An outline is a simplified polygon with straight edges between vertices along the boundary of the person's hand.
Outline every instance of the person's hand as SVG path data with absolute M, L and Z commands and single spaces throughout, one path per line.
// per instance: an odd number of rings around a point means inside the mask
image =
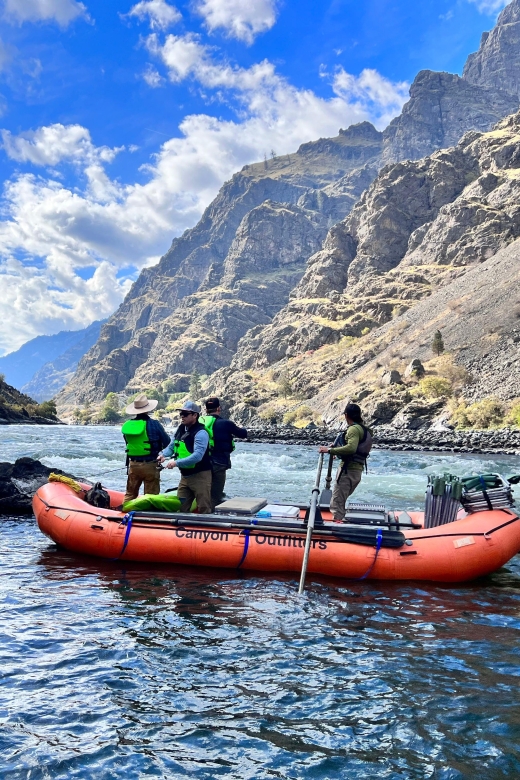
M 165 457 L 161 452 L 157 457 L 157 462 L 159 463 L 163 463 L 165 459 Z
M 166 466 L 166 468 L 171 469 L 175 468 L 177 465 L 176 461 L 174 460 L 170 460 Z
M 328 453 L 330 449 L 329 447 L 325 446 L 320 446 L 319 449 L 319 453 Z

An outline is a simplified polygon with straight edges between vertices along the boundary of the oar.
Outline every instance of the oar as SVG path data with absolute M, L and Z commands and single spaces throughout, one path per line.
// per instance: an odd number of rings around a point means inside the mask
M 329 454 L 329 458 L 326 478 L 325 485 L 325 489 L 321 492 L 319 502 L 321 507 L 325 506 L 329 507 L 332 497 L 331 483 L 332 481 L 332 472 L 334 457 L 332 454 Z
M 299 595 L 304 591 L 305 579 L 307 569 L 315 518 L 320 488 L 321 474 L 323 463 L 323 453 L 320 453 L 316 477 L 316 481 L 312 493 L 308 520 L 307 533 L 302 567 L 298 592 Z

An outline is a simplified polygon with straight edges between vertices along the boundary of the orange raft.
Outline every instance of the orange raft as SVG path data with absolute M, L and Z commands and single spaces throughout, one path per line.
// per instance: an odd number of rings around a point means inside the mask
M 74 552 L 116 560 L 167 563 L 264 571 L 301 571 L 306 531 L 300 520 L 283 530 L 270 528 L 268 520 L 263 526 L 237 527 L 247 525 L 251 519 L 211 515 L 167 515 L 142 513 L 131 518 L 114 509 L 97 509 L 88 504 L 66 484 L 55 482 L 42 486 L 35 495 L 33 506 L 40 530 L 61 547 Z M 507 508 L 460 516 L 455 522 L 429 529 L 422 528 L 422 513 L 408 513 L 416 527 L 400 529 L 400 547 L 377 547 L 375 536 L 377 529 L 361 529 L 360 533 L 374 533 L 373 541 L 353 543 L 340 534 L 345 527 L 331 521 L 329 513 L 323 512 L 324 523 L 317 528 L 312 540 L 308 572 L 351 579 L 416 580 L 459 582 L 471 580 L 497 570 L 520 551 L 520 517 Z M 111 506 L 121 506 L 123 493 L 110 491 Z

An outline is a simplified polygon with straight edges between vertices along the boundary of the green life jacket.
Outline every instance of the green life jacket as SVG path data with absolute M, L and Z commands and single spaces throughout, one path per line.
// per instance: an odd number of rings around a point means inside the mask
M 206 429 L 201 423 L 197 422 L 188 429 L 182 424 L 178 427 L 174 437 L 174 458 L 177 460 L 185 458 L 192 454 L 194 450 L 194 443 L 195 435 L 198 431 Z M 209 457 L 209 445 L 201 461 L 192 466 L 179 466 L 180 473 L 187 476 L 203 471 L 211 470 L 211 463 Z
M 151 454 L 151 446 L 147 435 L 146 420 L 130 419 L 124 423 L 121 430 L 126 443 L 126 453 L 130 458 L 135 457 L 144 457 Z
M 213 451 L 214 447 L 214 427 L 217 417 L 210 415 L 208 416 L 203 416 L 199 417 L 199 421 L 204 427 L 208 434 L 209 438 L 209 450 L 210 456 Z M 231 451 L 235 451 L 235 443 L 233 437 L 231 440 Z

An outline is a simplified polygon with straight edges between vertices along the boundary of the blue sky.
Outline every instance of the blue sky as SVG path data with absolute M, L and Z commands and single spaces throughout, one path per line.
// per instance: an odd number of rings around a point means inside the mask
M 298 0 L 192 0 L 174 3 L 167 0 L 0 0 L 0 174 L 2 182 L 0 221 L 0 273 L 4 294 L 0 299 L 0 353 L 10 352 L 35 335 L 82 327 L 113 312 L 142 267 L 157 262 L 175 236 L 194 225 L 223 182 L 235 171 L 274 149 L 278 154 L 295 150 L 301 142 L 336 134 L 339 128 L 367 118 L 382 129 L 400 110 L 416 72 L 426 68 L 460 73 L 467 55 L 477 49 L 482 31 L 490 29 L 506 2 L 499 0 Z

